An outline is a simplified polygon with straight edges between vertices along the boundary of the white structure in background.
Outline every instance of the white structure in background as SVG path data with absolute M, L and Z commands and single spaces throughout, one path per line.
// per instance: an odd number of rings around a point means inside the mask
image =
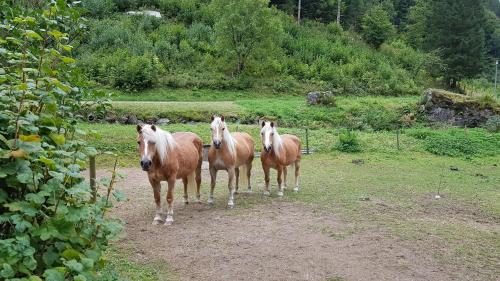
M 161 18 L 161 13 L 157 11 L 149 10 L 145 10 L 141 11 L 130 11 L 126 12 L 126 14 L 131 15 L 145 15 L 152 16 L 157 18 Z

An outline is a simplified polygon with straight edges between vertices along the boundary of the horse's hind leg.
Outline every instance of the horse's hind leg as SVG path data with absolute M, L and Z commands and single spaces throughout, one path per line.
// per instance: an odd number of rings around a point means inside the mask
M 216 182 L 217 172 L 217 170 L 213 167 L 209 167 L 210 175 L 211 176 L 210 191 L 209 197 L 207 202 L 210 204 L 213 204 L 214 202 L 213 195 Z
M 184 194 L 183 198 L 184 202 L 186 205 L 189 204 L 188 195 L 188 179 L 189 178 L 185 177 L 183 178 L 182 178 L 184 189 Z
M 283 168 L 283 185 L 282 183 L 283 189 L 285 189 L 287 188 L 287 168 L 285 165 Z
M 161 202 L 161 183 L 158 181 L 152 181 L 150 180 L 151 185 L 152 185 L 156 207 L 156 213 L 152 223 L 155 225 L 159 224 L 163 221 L 162 217 L 163 211 L 162 213 Z
M 239 168 L 235 168 L 235 189 L 234 193 L 237 194 L 238 192 L 239 186 L 239 182 L 240 172 Z
M 270 167 L 268 166 L 263 165 L 263 167 L 265 178 L 265 184 L 264 195 L 269 196 L 270 194 L 269 188 L 270 176 Z
M 200 203 L 201 203 L 200 199 L 201 199 L 200 191 L 201 185 L 201 164 L 198 167 L 197 167 L 195 176 L 196 186 L 196 192 L 197 202 Z M 200 164 L 201 162 L 200 160 Z
M 251 176 L 252 162 L 251 162 L 247 164 L 247 176 L 246 174 L 248 181 L 248 186 L 247 188 L 250 193 L 252 191 L 251 182 L 250 180 Z
M 299 184 L 300 168 L 300 160 L 297 160 L 295 163 L 295 186 L 294 191 L 297 192 L 298 192 L 300 188 L 299 189 Z
M 228 187 L 229 193 L 228 206 L 229 208 L 233 208 L 234 206 L 234 194 L 235 190 L 234 187 L 235 173 L 235 169 L 233 166 L 232 168 L 228 168 Z

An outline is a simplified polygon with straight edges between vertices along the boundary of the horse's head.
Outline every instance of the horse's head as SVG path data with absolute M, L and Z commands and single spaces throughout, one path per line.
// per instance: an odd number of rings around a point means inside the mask
M 226 130 L 226 124 L 224 120 L 224 116 L 219 117 L 213 116 L 211 118 L 211 136 L 212 142 L 215 148 L 218 149 L 220 148 L 222 141 L 224 138 L 224 130 Z
M 156 147 L 155 142 L 156 144 L 155 138 L 153 137 L 157 129 L 154 125 L 146 125 L 142 126 L 137 124 L 137 128 L 138 136 L 137 135 L 138 150 L 141 158 L 140 165 L 144 171 L 149 171 L 152 165 L 153 158 L 156 153 Z
M 270 152 L 273 146 L 274 135 L 276 131 L 276 129 L 274 125 L 274 122 L 269 122 L 263 121 L 261 125 L 261 139 L 263 147 L 266 152 Z

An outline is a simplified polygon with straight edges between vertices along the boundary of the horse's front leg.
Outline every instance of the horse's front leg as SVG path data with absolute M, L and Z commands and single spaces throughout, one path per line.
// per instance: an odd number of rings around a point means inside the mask
M 283 195 L 283 182 L 282 178 L 283 174 L 283 165 L 282 167 L 281 165 L 277 167 L 277 174 L 278 190 L 277 195 L 280 197 L 284 196 Z
M 287 167 L 285 166 L 283 166 L 283 189 L 286 189 L 287 187 Z
M 300 168 L 300 160 L 299 160 L 295 162 L 295 186 L 294 191 L 297 192 L 299 191 L 299 184 Z
M 211 179 L 210 188 L 210 192 L 208 200 L 208 204 L 213 204 L 214 202 L 213 193 L 214 195 L 214 189 L 216 184 L 217 170 L 212 166 L 210 167 L 209 168 Z
M 237 194 L 238 193 L 239 185 L 239 180 L 240 172 L 239 168 L 235 168 L 235 192 L 233 193 Z
M 150 182 L 152 186 L 153 190 L 154 198 L 156 206 L 156 211 L 155 216 L 152 223 L 155 225 L 157 225 L 163 221 L 162 215 L 163 215 L 161 203 L 161 185 L 160 181 L 158 181 L 150 179 Z
M 167 216 L 165 221 L 165 225 L 171 225 L 173 222 L 174 221 L 173 216 L 173 195 L 175 183 L 175 178 L 168 180 L 168 187 L 166 199 L 167 203 Z
M 263 167 L 265 178 L 265 185 L 264 194 L 265 196 L 269 196 L 270 194 L 269 188 L 270 176 L 270 168 L 269 166 L 263 165 Z
M 229 193 L 228 206 L 229 208 L 233 208 L 234 206 L 234 194 L 235 190 L 234 186 L 235 174 L 235 168 L 234 166 L 227 169 L 228 173 L 228 187 Z

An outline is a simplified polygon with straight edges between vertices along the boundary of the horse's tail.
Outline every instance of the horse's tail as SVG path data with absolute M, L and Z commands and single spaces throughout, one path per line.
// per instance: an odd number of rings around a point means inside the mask
M 248 167 L 247 169 L 247 164 L 244 164 L 239 167 L 239 187 L 242 188 L 247 188 L 249 185 L 249 183 L 247 175 Z
M 190 193 L 196 196 L 196 170 L 194 171 L 188 175 L 187 180 L 188 195 Z

